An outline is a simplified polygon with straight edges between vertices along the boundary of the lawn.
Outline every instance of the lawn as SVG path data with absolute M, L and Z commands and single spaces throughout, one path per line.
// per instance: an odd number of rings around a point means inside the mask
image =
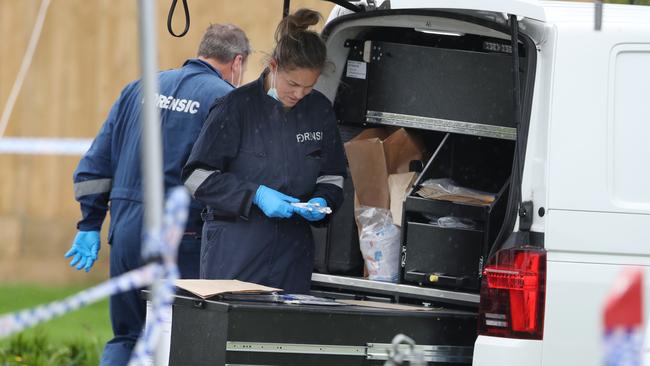
M 96 365 L 104 343 L 112 336 L 108 314 L 108 300 L 103 300 L 30 329 L 9 338 L 0 339 L 0 365 L 47 365 L 54 364 L 77 365 Z M 0 285 L 0 314 L 7 313 L 64 298 L 86 288 L 82 286 L 66 287 L 48 287 L 25 284 L 12 284 L 8 285 Z

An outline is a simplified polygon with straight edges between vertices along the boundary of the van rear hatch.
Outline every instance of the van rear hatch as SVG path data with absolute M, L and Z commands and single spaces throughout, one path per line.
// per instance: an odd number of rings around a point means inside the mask
M 343 136 L 351 136 L 370 127 L 403 127 L 423 138 L 428 153 L 420 168 L 420 177 L 404 199 L 402 227 L 402 250 L 400 284 L 380 285 L 357 277 L 324 273 L 313 274 L 314 286 L 321 294 L 344 293 L 350 295 L 390 297 L 394 300 L 425 302 L 447 309 L 459 308 L 477 315 L 478 283 L 490 252 L 501 244 L 512 233 L 518 208 L 520 179 L 529 119 L 537 52 L 533 40 L 525 34 L 519 34 L 517 44 L 511 42 L 512 29 L 508 23 L 508 14 L 537 21 L 545 19 L 543 8 L 531 1 L 439 1 L 391 0 L 390 8 L 345 15 L 330 21 L 324 31 L 330 60 L 335 67 L 323 74 L 315 87 L 333 101 Z M 416 193 L 425 180 L 451 178 L 468 188 L 497 193 L 494 205 L 486 208 L 455 202 L 428 201 Z M 469 228 L 441 228 L 432 221 L 432 216 L 439 216 L 445 212 L 471 219 L 476 226 Z M 427 293 L 426 298 L 408 292 L 418 287 Z M 469 336 L 476 337 L 476 328 L 462 325 Z

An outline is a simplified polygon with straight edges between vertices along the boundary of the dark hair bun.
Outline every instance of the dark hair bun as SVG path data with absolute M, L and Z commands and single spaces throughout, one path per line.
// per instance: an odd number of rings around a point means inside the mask
M 322 18 L 321 14 L 313 10 L 304 8 L 298 10 L 294 13 L 286 17 L 281 21 L 276 30 L 275 37 L 276 42 L 279 42 L 283 36 L 292 36 L 299 32 L 306 31 L 309 27 L 317 24 Z
M 276 45 L 271 58 L 276 60 L 280 69 L 291 70 L 298 68 L 304 68 L 322 70 L 325 63 L 327 50 L 324 42 L 317 33 L 308 29 L 309 27 L 318 23 L 322 18 L 318 12 L 308 9 L 299 9 L 295 13 L 284 18 L 277 27 L 275 35 Z

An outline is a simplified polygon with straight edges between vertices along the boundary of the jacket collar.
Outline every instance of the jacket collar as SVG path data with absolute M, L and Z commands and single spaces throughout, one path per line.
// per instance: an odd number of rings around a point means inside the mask
M 211 65 L 209 63 L 197 58 L 192 58 L 194 59 L 189 59 L 184 62 L 183 66 L 191 65 L 203 68 L 206 68 L 212 72 L 216 73 L 216 75 L 229 85 L 235 88 L 229 81 L 225 80 L 219 71 Z

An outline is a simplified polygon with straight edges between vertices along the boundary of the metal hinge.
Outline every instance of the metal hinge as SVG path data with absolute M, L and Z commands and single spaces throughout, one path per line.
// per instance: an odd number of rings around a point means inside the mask
M 526 201 L 521 203 L 519 210 L 519 231 L 530 231 L 532 226 L 533 216 L 533 201 Z

